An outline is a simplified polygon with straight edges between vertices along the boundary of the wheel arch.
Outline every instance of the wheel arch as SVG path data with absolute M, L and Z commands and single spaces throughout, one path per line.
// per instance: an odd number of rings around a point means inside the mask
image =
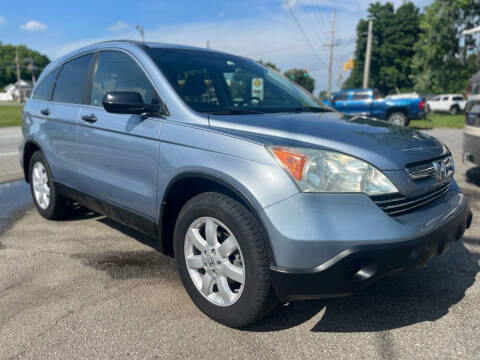
M 27 140 L 24 145 L 23 148 L 23 152 L 22 161 L 23 165 L 24 177 L 26 182 L 29 183 L 30 179 L 29 180 L 29 175 L 30 161 L 33 154 L 37 151 L 41 151 L 43 152 L 41 147 L 40 146 L 36 141 L 32 140 Z
M 204 192 L 213 191 L 218 192 L 231 197 L 247 208 L 257 220 L 263 238 L 266 239 L 266 245 L 270 253 L 271 261 L 274 262 L 274 254 L 268 234 L 264 225 L 258 214 L 259 204 L 254 200 L 252 195 L 247 193 L 231 182 L 219 176 L 200 171 L 189 171 L 177 175 L 171 179 L 164 192 L 160 207 L 159 220 L 160 227 L 159 232 L 161 239 L 163 251 L 167 254 L 173 256 L 173 233 L 177 217 L 181 209 L 186 202 L 195 196 Z

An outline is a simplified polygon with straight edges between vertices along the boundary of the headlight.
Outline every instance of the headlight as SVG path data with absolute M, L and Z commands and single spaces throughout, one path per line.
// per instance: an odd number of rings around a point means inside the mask
M 359 159 L 343 154 L 331 151 L 304 148 L 277 146 L 272 146 L 268 148 L 273 155 L 286 170 L 303 192 L 342 192 L 365 193 L 369 195 L 379 195 L 399 192 L 398 190 L 384 174 L 371 165 Z

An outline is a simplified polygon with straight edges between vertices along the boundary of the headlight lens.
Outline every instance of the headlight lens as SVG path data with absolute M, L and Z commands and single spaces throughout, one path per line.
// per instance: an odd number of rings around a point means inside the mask
M 274 156 L 287 171 L 298 185 L 303 192 L 344 192 L 365 193 L 369 195 L 379 195 L 399 192 L 398 190 L 386 176 L 376 168 L 362 160 L 343 154 L 331 151 L 304 148 L 277 146 L 272 146 L 268 148 Z

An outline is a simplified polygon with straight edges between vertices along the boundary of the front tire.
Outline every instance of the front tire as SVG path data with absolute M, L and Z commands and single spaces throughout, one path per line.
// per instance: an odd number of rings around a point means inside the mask
M 29 163 L 29 176 L 31 192 L 35 207 L 42 217 L 51 220 L 63 219 L 69 215 L 71 210 L 71 201 L 59 195 L 54 183 L 52 180 L 52 174 L 49 166 L 42 152 L 37 150 L 32 156 Z
M 391 114 L 390 114 L 387 120 L 390 123 L 394 125 L 401 126 L 403 127 L 407 125 L 407 117 L 404 113 L 400 112 L 395 112 Z
M 451 115 L 458 115 L 460 111 L 459 107 L 455 105 L 456 106 L 452 106 L 450 110 Z
M 177 219 L 174 234 L 174 251 L 180 276 L 188 294 L 199 309 L 213 319 L 227 326 L 238 328 L 253 324 L 267 314 L 276 304 L 270 278 L 270 256 L 256 219 L 243 205 L 229 197 L 219 193 L 209 192 L 195 196 L 184 205 Z

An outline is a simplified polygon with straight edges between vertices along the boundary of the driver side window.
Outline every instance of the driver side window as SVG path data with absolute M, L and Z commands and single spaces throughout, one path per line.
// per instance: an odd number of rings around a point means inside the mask
M 128 55 L 124 53 L 116 51 L 106 51 L 100 53 L 96 72 L 94 77 L 91 98 L 91 105 L 101 107 L 103 98 L 107 92 L 114 91 L 127 91 L 138 92 L 142 97 L 144 104 L 160 104 L 159 98 L 151 83 L 137 63 Z

